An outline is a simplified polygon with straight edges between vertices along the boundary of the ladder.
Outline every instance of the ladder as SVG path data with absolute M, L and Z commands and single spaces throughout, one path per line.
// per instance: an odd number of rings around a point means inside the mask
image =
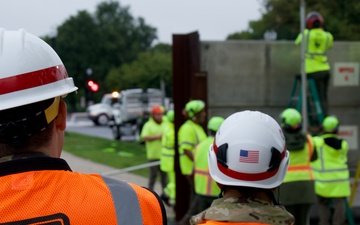
M 360 159 L 358 162 L 356 171 L 355 176 L 353 182 L 353 184 L 351 188 L 351 194 L 349 200 L 349 206 L 352 207 L 353 205 L 354 200 L 356 193 L 356 188 L 357 190 L 360 174 Z
M 318 93 L 314 79 L 310 77 L 307 78 L 308 83 L 307 92 L 307 109 L 309 125 L 312 126 L 320 126 L 322 123 L 324 119 L 324 114 L 320 101 Z M 296 74 L 291 93 L 291 98 L 288 107 L 290 108 L 294 108 L 301 112 L 302 104 L 302 95 L 301 80 L 301 76 Z

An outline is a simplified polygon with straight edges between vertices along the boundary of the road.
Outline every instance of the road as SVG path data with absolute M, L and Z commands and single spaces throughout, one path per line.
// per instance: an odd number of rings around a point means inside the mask
M 111 131 L 110 127 L 106 126 L 95 126 L 93 122 L 91 120 L 87 119 L 86 114 L 80 113 L 78 115 L 74 114 L 68 116 L 67 121 L 67 126 L 66 130 L 69 131 L 88 135 L 93 136 L 109 139 L 113 139 L 112 131 Z M 136 137 L 132 136 L 122 136 L 121 140 L 124 141 L 134 141 Z

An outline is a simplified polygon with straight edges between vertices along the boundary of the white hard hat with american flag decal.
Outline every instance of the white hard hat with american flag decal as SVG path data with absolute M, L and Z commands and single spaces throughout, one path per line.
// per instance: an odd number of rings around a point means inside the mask
M 221 125 L 216 134 L 214 142 L 211 146 L 208 155 L 210 176 L 217 182 L 222 185 L 237 186 L 271 189 L 280 185 L 283 181 L 288 168 L 289 158 L 289 154 L 286 148 L 285 139 L 284 135 L 280 126 L 273 118 L 266 114 L 258 111 L 247 111 L 249 110 L 235 113 L 229 116 Z

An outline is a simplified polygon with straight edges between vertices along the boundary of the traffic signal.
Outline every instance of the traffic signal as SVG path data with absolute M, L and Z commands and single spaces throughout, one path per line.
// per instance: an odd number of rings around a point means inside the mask
M 88 80 L 87 85 L 89 88 L 91 92 L 97 92 L 99 90 L 99 86 L 96 82 L 92 80 Z

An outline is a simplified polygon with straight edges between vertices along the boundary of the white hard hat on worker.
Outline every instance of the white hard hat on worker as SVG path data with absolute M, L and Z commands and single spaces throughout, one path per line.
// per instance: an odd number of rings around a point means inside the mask
M 41 101 L 59 96 L 63 96 L 77 90 L 74 84 L 73 79 L 69 77 L 65 68 L 61 60 L 57 54 L 46 42 L 22 29 L 11 31 L 0 28 L 0 66 L 1 70 L 0 77 L 0 110 L 4 110 Z
M 239 186 L 271 189 L 280 185 L 285 177 L 289 161 L 289 154 L 286 149 L 285 140 L 282 130 L 278 123 L 271 117 L 266 114 L 255 111 L 242 111 L 231 115 L 222 123 L 215 137 L 214 142 L 209 151 L 209 170 L 212 177 L 218 184 L 230 186 Z

